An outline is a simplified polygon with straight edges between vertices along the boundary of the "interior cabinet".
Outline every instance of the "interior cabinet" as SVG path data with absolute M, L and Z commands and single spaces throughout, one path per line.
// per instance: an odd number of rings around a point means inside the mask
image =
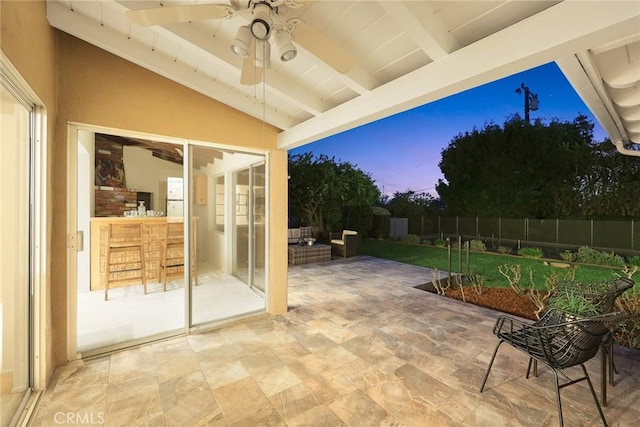
M 216 220 L 216 227 L 219 231 L 224 232 L 225 204 L 225 197 L 224 176 L 220 176 L 216 178 L 215 192 Z
M 194 201 L 196 205 L 207 205 L 207 183 L 208 179 L 207 175 L 196 175 L 194 178 Z

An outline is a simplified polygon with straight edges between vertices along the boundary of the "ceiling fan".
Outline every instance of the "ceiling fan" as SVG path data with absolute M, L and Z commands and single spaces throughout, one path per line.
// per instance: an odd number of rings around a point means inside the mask
M 351 54 L 317 29 L 294 15 L 292 11 L 305 6 L 295 0 L 230 0 L 230 4 L 214 3 L 163 7 L 147 9 L 131 10 L 125 13 L 132 22 L 142 26 L 161 25 L 200 20 L 217 19 L 231 19 L 241 14 L 249 23 L 238 28 L 235 39 L 230 47 L 233 52 L 244 59 L 240 82 L 244 85 L 253 85 L 261 82 L 264 69 L 270 68 L 271 43 L 275 44 L 280 60 L 284 62 L 294 59 L 297 55 L 295 43 L 341 73 L 347 73 L 356 66 L 356 60 Z

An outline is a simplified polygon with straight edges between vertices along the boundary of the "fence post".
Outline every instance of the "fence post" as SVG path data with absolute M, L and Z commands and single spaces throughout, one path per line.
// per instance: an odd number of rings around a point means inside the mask
M 451 283 L 451 242 L 449 237 L 447 237 L 446 242 L 447 242 L 448 254 L 448 284 L 450 287 Z
M 456 216 L 456 229 L 455 234 L 460 234 L 459 231 L 459 216 Z
M 458 242 L 459 247 L 458 250 L 458 272 L 461 273 L 462 273 L 461 263 L 462 245 L 462 239 L 461 235 L 459 235 Z
M 498 220 L 498 246 L 502 245 L 501 244 L 501 217 L 499 217 Z
M 528 218 L 525 218 L 524 225 L 524 238 L 525 244 L 528 248 Z
M 470 265 L 469 261 L 470 255 L 470 247 L 469 243 L 466 247 L 466 267 L 467 277 L 471 276 L 470 275 Z

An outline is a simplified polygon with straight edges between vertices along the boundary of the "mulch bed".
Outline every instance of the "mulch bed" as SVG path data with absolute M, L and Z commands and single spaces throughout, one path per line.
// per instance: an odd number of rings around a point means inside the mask
M 531 320 L 536 320 L 535 312 L 537 308 L 530 298 L 526 295 L 517 294 L 510 288 L 503 288 L 483 287 L 480 295 L 472 287 L 465 287 L 465 302 L 485 307 Z M 462 291 L 458 288 L 453 288 L 445 291 L 445 296 L 462 301 Z
M 503 288 L 481 287 L 482 291 L 479 295 L 473 287 L 464 286 L 465 299 L 467 303 L 485 307 L 534 321 L 538 319 L 535 314 L 537 308 L 528 295 L 518 294 L 510 288 Z M 639 341 L 636 337 L 632 342 L 628 338 L 629 331 L 624 334 L 616 328 L 612 331 L 617 344 L 625 347 L 639 349 L 633 345 Z M 445 296 L 462 301 L 462 293 L 459 288 L 451 288 L 445 291 Z M 435 291 L 435 288 L 428 290 Z

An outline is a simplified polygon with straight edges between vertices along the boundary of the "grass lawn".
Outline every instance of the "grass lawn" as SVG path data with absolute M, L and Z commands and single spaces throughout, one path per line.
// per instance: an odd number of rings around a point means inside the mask
M 469 270 L 471 274 L 479 274 L 484 278 L 484 286 L 503 287 L 508 287 L 509 283 L 499 272 L 498 267 L 508 263 L 521 266 L 522 277 L 520 283 L 528 287 L 530 282 L 529 271 L 533 272 L 533 279 L 537 288 L 544 289 L 545 278 L 555 274 L 562 280 L 566 274 L 566 269 L 544 265 L 545 260 L 491 253 L 470 252 L 469 261 Z M 368 239 L 362 239 L 362 253 L 364 254 L 414 265 L 433 268 L 443 271 L 448 271 L 448 252 L 446 248 L 422 245 L 409 244 L 396 241 Z M 593 282 L 611 279 L 619 269 L 584 265 L 578 265 L 575 274 L 575 279 L 584 282 Z M 459 272 L 459 251 L 452 249 L 451 254 L 451 266 L 452 272 Z M 466 274 L 466 252 L 463 251 L 460 259 L 461 271 Z

